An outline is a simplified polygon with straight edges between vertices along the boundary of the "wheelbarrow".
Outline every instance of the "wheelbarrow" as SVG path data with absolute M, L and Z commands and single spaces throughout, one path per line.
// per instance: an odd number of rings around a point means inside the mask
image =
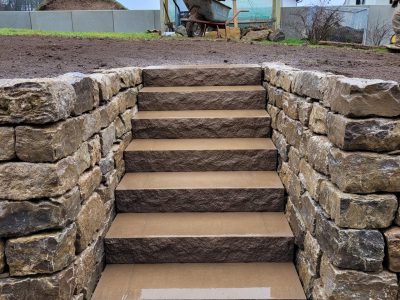
M 186 22 L 186 27 L 187 33 L 189 37 L 199 37 L 204 36 L 206 31 L 208 27 L 212 27 L 218 29 L 225 29 L 225 36 L 228 40 L 227 32 L 227 28 L 232 21 L 242 12 L 247 12 L 247 10 L 238 10 L 232 18 L 228 19 L 231 8 L 217 0 L 183 0 L 185 4 L 189 10 L 189 17 L 186 19 L 182 19 L 182 22 Z

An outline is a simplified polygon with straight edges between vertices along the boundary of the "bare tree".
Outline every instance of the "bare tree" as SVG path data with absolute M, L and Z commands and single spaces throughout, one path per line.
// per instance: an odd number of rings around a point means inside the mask
M 378 20 L 381 18 L 377 18 L 377 20 L 372 26 L 368 28 L 367 33 L 367 39 L 370 44 L 377 46 L 381 45 L 382 43 L 385 39 L 390 37 L 392 32 L 392 27 L 390 23 L 382 22 L 382 23 Z
M 329 4 L 329 0 L 321 0 L 320 4 L 311 8 L 312 9 L 307 8 L 301 9 L 296 13 L 292 14 L 297 20 L 300 24 L 300 29 L 298 26 L 296 30 L 301 30 L 303 35 L 310 43 L 315 44 L 322 40 L 327 40 L 334 30 L 339 27 L 342 20 L 342 15 L 339 10 L 339 7 L 336 8 L 332 7 L 327 7 L 327 4 Z

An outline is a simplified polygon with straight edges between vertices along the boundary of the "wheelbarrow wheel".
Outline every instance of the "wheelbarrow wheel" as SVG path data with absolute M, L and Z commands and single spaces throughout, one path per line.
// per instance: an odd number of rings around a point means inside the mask
M 201 20 L 205 19 L 198 13 L 199 8 L 195 6 L 190 9 L 190 14 L 188 20 L 186 24 L 186 30 L 189 38 L 190 37 L 200 37 L 204 35 L 205 27 L 203 24 L 196 23 L 194 20 Z

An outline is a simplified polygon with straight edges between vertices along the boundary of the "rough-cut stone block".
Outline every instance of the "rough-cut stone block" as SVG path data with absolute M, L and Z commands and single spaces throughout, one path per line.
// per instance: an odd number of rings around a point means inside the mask
M 328 256 L 332 264 L 340 268 L 352 269 L 369 272 L 381 271 L 384 255 L 385 243 L 382 234 L 376 230 L 358 230 L 340 229 L 331 221 L 326 218 L 322 213 L 317 215 L 316 236 L 323 252 Z
M 271 84 L 277 87 L 284 89 L 286 91 L 291 92 L 292 85 L 296 74 L 299 70 L 285 65 L 280 63 L 263 63 L 262 67 L 264 71 L 264 79 Z
M 320 191 L 320 186 L 323 180 L 327 179 L 326 178 L 325 176 L 319 173 L 312 168 L 310 164 L 308 164 L 303 158 L 300 163 L 300 171 L 299 176 L 301 181 L 305 188 L 310 194 L 314 199 L 318 199 L 318 195 Z
M 286 141 L 285 137 L 280 133 L 278 131 L 274 130 L 272 136 L 272 140 L 274 144 L 277 149 L 278 153 L 280 157 L 283 161 L 287 161 L 288 159 L 288 153 L 290 146 Z
M 305 100 L 307 101 L 303 101 L 299 103 L 299 113 L 298 111 L 299 116 L 299 120 L 302 124 L 303 126 L 308 127 L 309 125 L 310 116 L 312 111 L 313 105 L 313 103 L 309 101 L 310 99 Z
M 290 147 L 289 153 L 288 156 L 288 163 L 292 171 L 293 171 L 297 176 L 300 170 L 300 164 L 301 158 L 299 150 L 294 147 Z
M 0 80 L 0 124 L 17 124 L 22 123 L 37 124 L 41 124 L 58 121 L 66 118 L 71 114 L 76 100 L 76 96 L 73 87 L 65 82 L 49 79 L 17 79 L 15 80 Z
M 156 86 L 160 87 L 167 86 L 212 86 L 245 85 L 257 85 L 261 84 L 262 78 L 262 71 L 260 65 L 207 65 L 203 66 L 195 65 L 181 65 L 183 66 L 148 67 L 143 69 L 143 82 L 145 86 Z
M 283 111 L 281 111 L 278 116 L 277 121 L 277 127 L 280 132 L 284 135 L 286 140 L 289 144 L 298 148 L 300 145 L 302 134 L 303 136 L 304 129 L 301 123 L 288 117 Z
M 283 95 L 282 100 L 282 108 L 286 115 L 291 118 L 297 120 L 299 120 L 299 108 L 301 103 L 305 101 L 306 100 L 302 98 L 293 94 L 285 92 Z
M 78 149 L 82 142 L 83 138 L 83 133 L 82 129 L 83 125 L 83 118 L 72 118 L 49 126 L 43 127 L 19 126 L 16 129 L 16 154 L 20 160 L 30 162 L 53 162 L 63 158 L 71 154 Z
M 177 110 L 222 110 L 251 109 L 264 109 L 266 105 L 266 90 L 259 86 L 251 86 L 247 87 L 241 86 L 228 86 L 226 87 L 161 87 L 145 88 L 141 90 L 138 96 L 141 111 L 154 111 Z
M 324 136 L 327 132 L 327 118 L 328 110 L 318 103 L 313 103 L 313 107 L 311 113 L 309 121 L 309 128 L 315 133 L 320 134 L 324 134 Z
M 38 202 L 24 201 L 0 201 L 0 236 L 6 237 L 9 236 L 22 236 L 47 229 L 61 228 L 71 221 L 74 221 L 80 209 L 80 196 L 78 188 L 75 188 L 61 197 L 48 200 L 43 200 Z
M 314 297 L 313 299 L 351 300 L 358 299 L 391 300 L 396 300 L 398 287 L 396 274 L 385 271 L 377 273 L 369 273 L 350 270 L 345 270 L 337 268 L 330 263 L 327 257 L 323 256 L 321 263 L 321 277 L 323 285 L 322 288 L 318 289 L 320 296 Z
M 104 268 L 104 246 L 103 239 L 99 239 L 91 245 L 80 254 L 74 263 L 74 272 L 76 284 L 76 292 L 84 294 L 86 299 L 90 299 L 93 292 Z M 84 299 L 82 296 L 82 300 Z
M 18 162 L 12 163 L 7 163 L 0 165 L 0 199 L 21 200 L 34 199 L 39 198 L 57 196 L 63 194 L 75 185 L 78 179 L 78 172 L 75 159 L 71 156 L 62 160 L 56 164 L 42 164 L 22 163 Z
M 268 104 L 270 105 L 277 106 L 277 103 L 282 103 L 282 99 L 284 92 L 282 89 L 277 88 L 270 84 L 266 83 L 264 83 L 264 88 L 265 86 L 267 90 Z M 281 109 L 283 108 L 281 107 L 280 107 Z
M 0 274 L 4 272 L 5 264 L 5 246 L 4 241 L 0 239 Z
M 286 217 L 288 220 L 290 226 L 295 238 L 295 244 L 302 249 L 304 249 L 304 241 L 306 230 L 302 217 L 293 203 L 290 197 L 289 197 L 287 202 L 286 211 Z
M 15 239 L 9 239 L 6 244 L 6 250 L 7 263 L 9 267 L 10 276 L 23 276 L 35 274 L 45 274 L 57 272 L 68 266 L 75 259 L 75 248 L 74 244 L 76 236 L 76 229 L 75 225 L 71 225 L 64 230 L 60 232 L 39 234 L 27 237 L 23 237 Z
M 384 231 L 384 236 L 386 241 L 388 257 L 388 267 L 390 271 L 395 272 L 400 272 L 400 227 L 394 227 L 387 229 L 389 230 Z
M 132 130 L 132 121 L 134 114 L 134 109 L 130 109 L 126 111 L 115 120 L 116 133 L 116 137 L 119 138 L 120 138 L 126 133 Z
M 394 81 L 372 80 L 355 78 L 337 77 L 331 81 L 324 96 L 324 102 L 328 102 L 332 110 L 346 116 L 353 117 L 381 116 L 384 117 L 394 117 L 400 115 L 400 89 L 398 83 Z
M 312 198 L 308 192 L 305 192 L 301 197 L 299 201 L 298 206 L 297 208 L 302 218 L 304 225 L 308 232 L 312 234 L 315 232 L 316 220 L 317 215 L 320 213 L 320 209 L 316 202 Z
M 289 164 L 284 162 L 279 172 L 279 175 L 283 184 L 292 200 L 297 203 L 299 200 L 301 195 L 304 191 L 304 190 L 301 184 L 300 180 L 293 170 L 290 168 Z
M 12 127 L 0 127 L 0 161 L 10 160 L 14 158 L 15 156 L 15 129 Z
M 100 168 L 101 167 L 94 167 L 94 168 L 82 174 L 78 182 L 82 200 L 86 200 L 95 190 L 100 184 L 101 182 L 102 174 Z
M 102 151 L 102 156 L 104 157 L 109 153 L 116 138 L 115 135 L 116 130 L 115 127 L 114 123 L 111 123 L 111 125 L 105 129 L 100 132 L 101 141 Z
M 118 68 L 103 70 L 102 73 L 107 74 L 116 74 L 116 79 L 119 84 L 119 89 L 133 87 L 140 84 L 142 81 L 142 70 L 141 68 L 131 67 L 125 67 L 123 68 Z
M 326 79 L 329 75 L 326 73 L 315 71 L 300 71 L 296 72 L 292 86 L 292 91 L 298 95 L 310 97 L 314 99 L 322 100 L 327 87 Z
M 105 210 L 103 202 L 99 195 L 94 192 L 84 204 L 77 218 L 77 233 L 76 248 L 77 252 L 82 252 L 92 241 L 95 234 L 102 226 L 105 219 Z
M 307 159 L 310 165 L 316 170 L 326 175 L 329 175 L 329 153 L 333 146 L 330 142 L 328 138 L 324 136 L 312 136 L 309 140 L 307 144 Z
M 20 299 L 29 300 L 68 300 L 72 299 L 75 287 L 75 281 L 72 267 L 65 270 L 49 276 L 41 276 L 17 278 L 12 278 L 0 279 L 0 294 L 3 299 L 12 300 L 22 300 Z
M 304 130 L 300 140 L 299 152 L 301 157 L 303 158 L 307 158 L 308 150 L 308 145 L 309 141 L 314 135 L 311 130 Z
M 278 115 L 281 110 L 274 106 L 268 104 L 267 107 L 267 111 L 271 118 L 271 127 L 276 130 L 277 130 L 277 119 Z
M 84 74 L 76 72 L 77 73 L 68 73 L 58 77 L 61 80 L 63 80 L 72 85 L 75 91 L 77 98 L 71 115 L 77 116 L 83 113 L 91 110 L 99 105 L 99 88 L 97 82 L 90 77 Z
M 329 168 L 332 182 L 336 184 L 340 190 L 344 192 L 364 194 L 378 192 L 396 192 L 400 191 L 400 155 L 392 155 L 394 156 L 364 152 L 345 152 L 333 147 L 329 160 Z
M 90 162 L 91 167 L 93 167 L 99 163 L 101 159 L 102 156 L 101 151 L 101 144 L 100 137 L 101 136 L 97 135 L 95 137 L 88 142 L 88 146 L 90 155 L 90 159 L 91 163 Z
M 324 181 L 321 185 L 319 198 L 319 202 L 324 209 L 339 227 L 359 229 L 374 228 L 386 228 L 392 223 L 397 209 L 398 203 L 396 196 L 388 194 L 378 194 L 362 195 L 343 193 L 329 181 Z
M 101 108 L 99 108 L 89 113 L 88 113 L 82 116 L 83 124 L 81 129 L 83 133 L 82 134 L 82 140 L 85 141 L 87 140 L 100 131 L 102 127 L 101 126 L 102 119 L 101 116 Z
M 273 236 L 227 236 L 196 236 L 188 237 L 172 236 L 168 237 L 162 236 L 130 238 L 116 238 L 106 237 L 105 241 L 106 261 L 111 264 L 142 263 L 201 263 L 268 262 L 287 262 L 292 260 L 293 254 L 293 237 Z
M 329 113 L 327 118 L 328 136 L 332 143 L 341 149 L 346 150 L 362 150 L 379 152 L 392 151 L 398 150 L 400 147 L 400 120 L 396 120 L 380 118 L 360 119 L 350 119 L 338 114 Z
M 106 102 L 110 101 L 112 97 L 118 93 L 120 89 L 120 82 L 119 82 L 117 74 L 113 73 L 108 74 L 104 73 L 97 73 L 90 75 L 90 78 L 94 80 L 97 84 L 99 90 L 100 102 Z
M 120 112 L 120 105 L 122 102 L 121 97 L 118 96 L 114 97 L 112 101 L 111 101 L 106 105 L 102 106 L 98 109 L 100 113 L 100 124 L 101 128 L 105 128 L 109 126 L 118 116 Z
M 76 165 L 75 165 L 78 170 L 78 175 L 82 174 L 85 170 L 89 169 L 91 165 L 91 155 L 89 149 L 89 142 L 88 144 L 87 142 L 82 144 L 80 148 L 78 150 L 73 156 L 76 162 Z

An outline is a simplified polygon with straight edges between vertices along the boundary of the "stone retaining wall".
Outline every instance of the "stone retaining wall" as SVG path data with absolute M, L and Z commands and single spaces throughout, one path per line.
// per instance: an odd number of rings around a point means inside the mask
M 295 69 L 284 65 L 271 63 L 262 65 L 265 72 L 265 86 L 268 91 L 268 111 L 272 118 L 273 133 L 272 138 L 280 154 L 279 173 L 288 194 L 286 214 L 295 235 L 297 248 L 296 265 L 307 296 L 311 299 L 398 299 L 398 281 L 396 272 L 400 272 L 400 220 L 396 193 L 400 193 L 400 91 L 398 83 L 378 80 L 352 79 L 337 75 Z
M 125 170 L 123 152 L 131 140 L 131 120 L 136 111 L 137 94 L 141 81 L 141 70 L 136 68 L 122 68 L 89 75 L 71 73 L 52 79 L 14 80 L 0 80 L 0 299 L 89 299 L 100 275 L 104 264 L 103 238 L 114 216 L 114 191 Z

